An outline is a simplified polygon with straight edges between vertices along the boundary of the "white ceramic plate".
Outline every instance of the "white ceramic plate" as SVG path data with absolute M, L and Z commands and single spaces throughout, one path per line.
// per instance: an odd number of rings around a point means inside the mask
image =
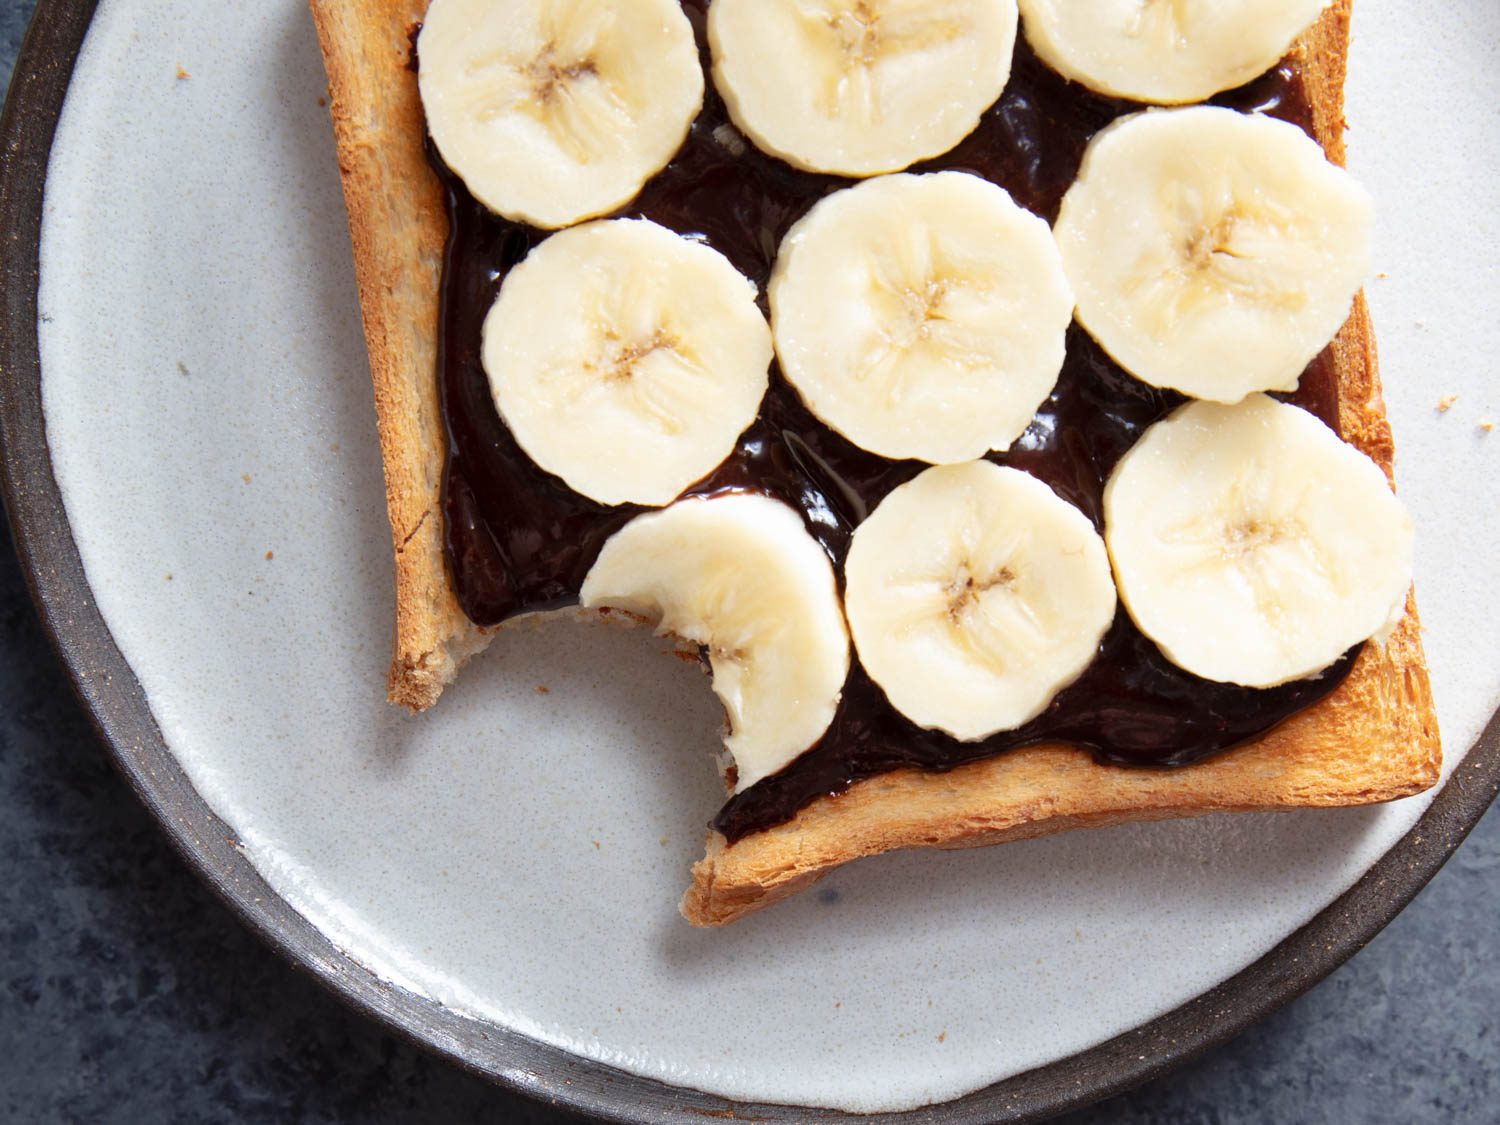
M 46 187 L 40 292 L 43 391 L 52 463 L 98 607 L 140 682 L 172 752 L 272 887 L 372 972 L 459 1010 L 626 1070 L 732 1097 L 872 1111 L 940 1101 L 1077 1052 L 1181 1004 L 1251 963 L 1335 898 L 1415 822 L 1425 799 L 1374 809 L 1229 818 L 1082 833 L 973 853 L 892 855 L 839 872 L 812 893 L 720 932 L 691 931 L 675 906 L 721 792 L 711 760 L 720 718 L 703 679 L 648 636 L 557 620 L 508 629 L 431 714 L 413 721 L 382 701 L 391 615 L 391 573 L 375 427 L 320 60 L 302 0 L 102 0 L 73 78 Z M 1500 503 L 1500 437 L 1479 427 L 1500 409 L 1492 374 L 1500 343 L 1494 246 L 1500 245 L 1500 7 L 1486 0 L 1420 6 L 1360 0 L 1350 90 L 1352 165 L 1380 202 L 1379 280 L 1371 287 L 1405 498 L 1419 522 L 1418 591 L 1450 768 L 1500 702 Z

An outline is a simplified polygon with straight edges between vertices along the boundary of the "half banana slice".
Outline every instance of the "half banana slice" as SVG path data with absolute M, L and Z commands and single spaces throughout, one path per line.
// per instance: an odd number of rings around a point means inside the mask
M 1018 24 L 1016 0 L 714 0 L 709 10 L 708 26 L 716 85 L 735 123 L 763 150 L 803 169 L 853 176 L 891 172 L 948 151 L 974 130 L 983 112 L 999 98 L 1009 78 Z
M 1193 402 L 1149 429 L 1116 468 L 1105 491 L 1106 536 L 1122 600 L 1138 626 L 1175 664 L 1205 679 L 1262 688 L 1310 676 L 1328 667 L 1350 648 L 1393 627 L 1402 614 L 1412 572 L 1413 526 L 1380 469 L 1310 413 L 1257 394 L 1234 406 Z
M 846 563 L 846 609 L 856 648 L 865 668 L 897 709 L 921 727 L 940 729 L 964 741 L 1019 727 L 1037 715 L 1092 662 L 1116 612 L 1116 595 L 1103 542 L 1088 519 L 1040 481 L 1016 469 L 977 462 L 932 468 L 891 493 L 856 531 Z
M 508 275 L 483 327 L 482 359 L 499 412 L 525 453 L 540 467 L 562 478 L 572 490 L 606 504 L 665 505 L 723 461 L 756 415 L 767 386 L 773 351 L 769 327 L 756 304 L 756 288 L 716 251 L 645 220 L 605 220 L 559 232 L 540 244 Z
M 1144 381 L 1204 399 L 1232 403 L 1256 391 L 1294 389 L 1306 365 L 1331 341 L 1350 313 L 1352 302 L 1370 270 L 1373 204 L 1367 192 L 1298 127 L 1278 120 L 1209 107 L 1142 112 L 1100 132 L 1086 152 L 1079 178 L 1064 198 L 1055 231 L 1067 274 L 1078 297 L 1078 320 L 1117 362 Z
M 781 245 L 769 290 L 774 337 L 783 370 L 815 415 L 859 446 L 884 457 L 953 464 L 1007 448 L 1025 429 L 1059 378 L 1074 301 L 1048 224 L 1015 204 L 1004 189 L 968 173 L 945 172 L 927 175 L 891 174 L 827 196 L 793 227 Z
M 1062 75 L 1105 94 L 1143 102 L 1177 104 L 1202 101 L 1219 92 L 1243 85 L 1276 65 L 1297 38 L 1315 22 L 1330 0 L 1019 0 L 1026 36 L 1038 55 Z
M 671 161 L 701 107 L 704 83 L 691 25 L 675 0 L 431 0 L 418 41 L 420 91 L 430 133 L 446 163 L 482 203 L 503 216 L 545 228 L 557 228 L 616 209 L 636 195 L 646 180 Z
M 614 607 L 655 621 L 659 631 L 707 648 L 715 690 L 726 708 L 730 729 L 726 745 L 735 760 L 737 792 L 782 768 L 818 741 L 832 721 L 849 668 L 849 643 L 829 557 L 806 531 L 800 517 L 784 504 L 759 494 L 742 493 L 684 500 L 662 511 L 639 516 L 609 540 L 581 588 L 584 607 Z

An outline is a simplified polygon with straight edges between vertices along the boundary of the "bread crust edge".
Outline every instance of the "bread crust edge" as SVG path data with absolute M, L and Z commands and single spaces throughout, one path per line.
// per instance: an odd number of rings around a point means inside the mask
M 309 0 L 329 83 L 329 101 L 345 198 L 380 439 L 394 559 L 395 633 L 388 682 L 388 699 L 415 712 L 432 706 L 466 659 L 484 648 L 492 631 L 472 624 L 455 597 L 445 555 L 442 483 L 448 444 L 436 379 L 442 263 L 448 228 L 442 188 L 425 155 L 425 123 L 415 77 L 409 68 L 412 31 L 424 15 L 428 0 Z

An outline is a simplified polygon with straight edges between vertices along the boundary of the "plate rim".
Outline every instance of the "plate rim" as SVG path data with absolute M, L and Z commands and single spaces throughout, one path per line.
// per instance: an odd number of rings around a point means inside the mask
M 836 1110 L 737 1101 L 634 1075 L 464 1015 L 378 978 L 343 952 L 269 887 L 239 849 L 230 830 L 197 794 L 161 736 L 136 677 L 116 646 L 92 596 L 52 470 L 41 397 L 37 296 L 43 194 L 55 132 L 75 63 L 99 0 L 39 0 L 18 56 L 0 122 L 0 228 L 8 233 L 0 243 L 0 487 L 28 590 L 79 699 L 112 760 L 190 868 L 245 925 L 294 968 L 313 977 L 343 1003 L 404 1038 L 518 1094 L 603 1121 L 700 1124 L 706 1115 L 790 1122 L 841 1122 L 1026 1123 L 1085 1107 L 1167 1073 L 1230 1039 L 1314 986 L 1370 941 L 1434 876 L 1500 793 L 1500 710 L 1417 823 L 1343 895 L 1243 971 L 1164 1015 L 1089 1049 L 944 1103 L 902 1113 L 852 1115 Z

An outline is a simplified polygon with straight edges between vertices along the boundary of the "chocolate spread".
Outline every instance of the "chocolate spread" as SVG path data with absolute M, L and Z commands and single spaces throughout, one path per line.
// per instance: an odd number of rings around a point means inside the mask
M 731 841 L 784 822 L 817 797 L 841 792 L 857 780 L 906 766 L 939 771 L 1040 741 L 1060 741 L 1090 750 L 1103 763 L 1151 767 L 1181 767 L 1255 738 L 1335 690 L 1353 665 L 1356 649 L 1319 677 L 1262 691 L 1204 681 L 1170 664 L 1120 609 L 1091 666 L 1031 724 L 972 744 L 917 727 L 895 710 L 856 660 L 835 718 L 823 738 L 789 766 L 732 798 L 711 823 Z M 573 492 L 529 461 L 498 416 L 480 360 L 481 326 L 505 276 L 547 233 L 498 217 L 476 202 L 429 144 L 430 157 L 445 186 L 451 227 L 442 289 L 440 381 L 449 442 L 444 494 L 448 559 L 459 601 L 472 620 L 486 626 L 524 612 L 569 606 L 607 538 L 643 509 L 603 506 Z M 797 170 L 760 152 L 734 128 L 710 82 L 702 111 L 677 157 L 619 215 L 646 218 L 712 245 L 764 291 L 782 235 L 817 201 L 851 181 Z M 688 494 L 754 488 L 791 504 L 840 569 L 854 529 L 886 494 L 927 467 L 921 463 L 891 461 L 861 450 L 817 421 L 775 367 L 760 414 L 728 460 Z M 1143 107 L 1095 94 L 1056 75 L 1021 40 L 1005 94 L 959 147 L 911 171 L 964 170 L 1000 183 L 1023 206 L 1053 222 L 1091 136 L 1118 117 Z M 1013 449 L 990 459 L 1033 473 L 1100 525 L 1102 488 L 1115 464 L 1147 427 L 1184 401 L 1179 394 L 1150 387 L 1128 376 L 1075 324 L 1057 387 Z M 1213 102 L 1240 110 L 1267 112 L 1312 131 L 1311 105 L 1295 62 L 1289 62 Z M 1335 370 L 1327 352 L 1309 367 L 1293 400 L 1337 428 Z M 708 71 L 705 0 L 683 0 Z

